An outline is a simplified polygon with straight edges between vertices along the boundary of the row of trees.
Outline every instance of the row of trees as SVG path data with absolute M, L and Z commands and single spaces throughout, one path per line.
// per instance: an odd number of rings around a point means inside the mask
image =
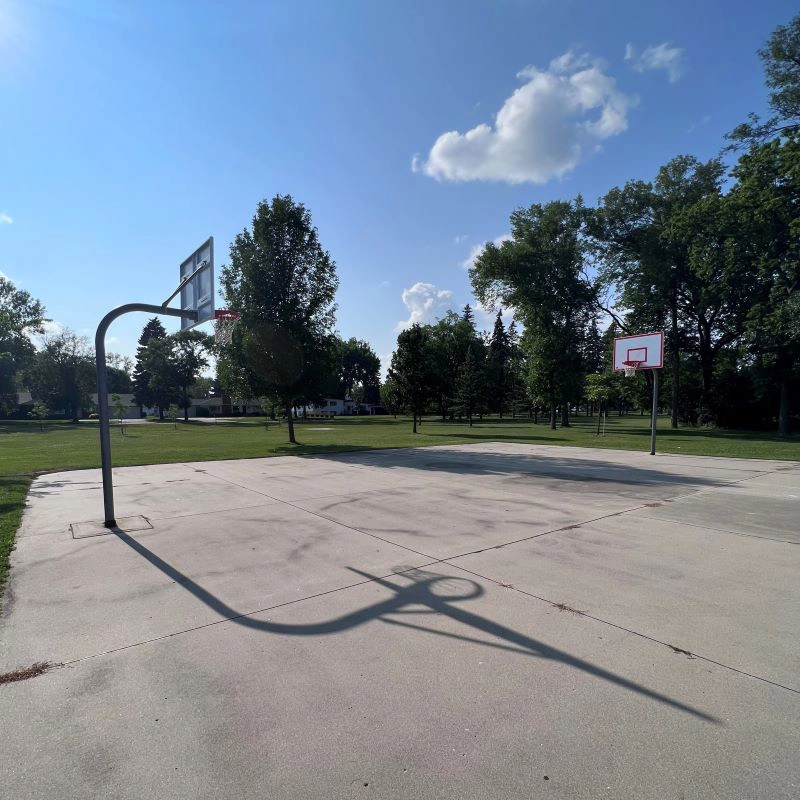
M 469 273 L 475 294 L 484 305 L 512 306 L 525 327 L 520 343 L 521 373 L 529 401 L 549 407 L 552 427 L 559 407 L 563 424 L 568 424 L 568 410 L 583 399 L 623 391 L 612 377 L 601 378 L 610 344 L 607 340 L 598 354 L 598 319 L 612 322 L 607 335 L 666 329 L 668 354 L 664 397 L 671 411 L 673 428 L 682 421 L 754 427 L 777 425 L 781 435 L 789 435 L 792 400 L 800 388 L 800 65 L 800 20 L 798 16 L 790 25 L 778 28 L 763 51 L 773 116 L 764 122 L 755 117 L 732 133 L 722 155 L 704 162 L 687 155 L 677 156 L 661 168 L 653 181 L 632 180 L 607 192 L 594 207 L 587 207 L 582 198 L 531 205 L 510 215 L 511 239 L 497 246 L 489 242 Z M 391 375 L 407 408 L 416 415 L 426 394 L 422 352 L 443 347 L 448 333 L 439 324 L 405 331 L 399 338 Z
M 501 415 L 516 408 L 520 386 L 519 339 L 514 321 L 506 330 L 499 310 L 491 335 L 477 333 L 472 308 L 468 304 L 461 315 L 450 312 L 443 318 L 430 325 L 414 325 L 400 333 L 387 379 L 382 388 L 382 401 L 392 412 L 402 408 L 412 413 L 414 433 L 420 416 L 433 407 L 444 420 L 455 416 L 467 418 L 471 426 L 474 416 L 492 412 Z

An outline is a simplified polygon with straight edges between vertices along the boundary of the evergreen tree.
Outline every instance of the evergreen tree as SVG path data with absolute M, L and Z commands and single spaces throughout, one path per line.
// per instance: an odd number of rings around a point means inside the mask
M 134 397 L 141 410 L 142 406 L 155 406 L 155 396 L 150 384 L 151 376 L 144 366 L 147 345 L 153 339 L 163 340 L 167 338 L 167 333 L 162 323 L 157 317 L 153 317 L 145 325 L 138 341 L 136 360 L 133 375 L 133 387 Z M 163 409 L 159 408 L 160 415 L 163 420 Z
M 498 310 L 492 333 L 489 340 L 486 365 L 486 375 L 488 407 L 490 411 L 498 413 L 501 419 L 508 400 L 509 386 L 509 373 L 510 349 L 508 336 L 502 320 L 502 310 Z
M 456 401 L 460 413 L 467 417 L 470 427 L 472 427 L 474 414 L 481 412 L 483 406 L 484 392 L 484 382 L 481 364 L 477 363 L 472 351 L 472 347 L 468 347 L 465 358 L 461 367 L 456 388 Z
M 524 367 L 523 354 L 519 344 L 519 336 L 516 326 L 516 321 L 512 319 L 507 331 L 508 350 L 509 354 L 507 380 L 507 402 L 511 410 L 512 418 L 516 416 L 519 404 L 522 399 L 522 376 Z

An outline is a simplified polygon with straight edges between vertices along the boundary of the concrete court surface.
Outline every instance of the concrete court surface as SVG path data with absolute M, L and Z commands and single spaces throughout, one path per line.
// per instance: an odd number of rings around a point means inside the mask
M 3 739 L 0 796 L 14 800 L 29 798 L 520 798 L 798 798 L 800 788 L 800 464 L 510 444 L 476 445 L 134 467 L 115 470 L 117 510 L 123 528 L 103 536 L 84 524 L 102 516 L 98 470 L 45 474 L 34 483 L 15 552 L 0 630 L 0 672 L 42 660 L 64 664 L 36 678 L 0 686 Z

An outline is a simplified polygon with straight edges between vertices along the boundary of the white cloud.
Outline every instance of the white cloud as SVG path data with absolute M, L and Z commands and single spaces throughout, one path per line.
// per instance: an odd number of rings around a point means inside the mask
M 399 332 L 416 323 L 424 324 L 431 322 L 450 308 L 453 294 L 450 290 L 440 289 L 429 283 L 418 282 L 411 287 L 403 290 L 402 295 L 402 300 L 409 312 L 409 318 L 398 322 L 395 327 L 395 331 Z
M 461 263 L 462 268 L 467 270 L 474 266 L 475 261 L 485 248 L 487 242 L 483 242 L 472 247 L 468 256 Z M 511 234 L 503 234 L 493 239 L 493 244 L 499 247 L 504 241 L 508 241 L 512 239 Z
M 3 211 L 4 212 L 0 212 L 0 224 L 9 224 L 9 225 L 13 223 L 13 219 L 7 212 Z
M 526 82 L 506 99 L 491 125 L 483 123 L 463 133 L 452 131 L 439 135 L 424 162 L 415 154 L 411 167 L 439 180 L 458 181 L 483 180 L 517 184 L 526 182 L 541 183 L 564 175 L 576 166 L 586 152 L 591 152 L 599 142 L 626 130 L 628 109 L 636 104 L 636 98 L 617 90 L 615 79 L 606 73 L 604 64 L 587 56 L 568 52 L 552 61 L 547 69 L 528 66 L 517 75 Z
M 635 49 L 628 43 L 625 55 L 626 60 L 633 61 L 633 69 L 638 72 L 662 69 L 667 72 L 669 83 L 675 83 L 685 72 L 684 55 L 684 49 L 670 46 L 667 41 L 659 45 L 647 47 L 637 59 L 635 55 Z
M 381 362 L 381 370 L 382 380 L 384 380 L 388 377 L 388 373 L 391 363 L 393 352 L 378 355 Z
M 390 282 L 387 280 L 382 280 L 380 284 L 380 287 L 388 287 L 390 286 Z
M 470 237 L 466 234 L 462 235 L 456 235 L 453 240 L 453 245 L 457 246 L 467 241 L 467 239 Z
M 59 335 L 65 330 L 65 326 L 59 322 L 54 320 L 46 320 L 43 324 L 43 335 L 46 337 Z

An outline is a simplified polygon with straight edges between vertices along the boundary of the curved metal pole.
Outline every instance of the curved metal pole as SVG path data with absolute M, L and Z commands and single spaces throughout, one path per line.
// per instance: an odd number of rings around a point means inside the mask
M 190 311 L 142 303 L 131 303 L 117 307 L 104 316 L 97 328 L 95 339 L 99 421 L 104 510 L 104 526 L 109 528 L 116 527 L 114 507 L 112 470 L 111 463 L 110 422 L 109 415 L 105 337 L 110 324 L 121 315 L 131 312 L 141 312 L 187 318 L 198 320 L 198 311 Z

